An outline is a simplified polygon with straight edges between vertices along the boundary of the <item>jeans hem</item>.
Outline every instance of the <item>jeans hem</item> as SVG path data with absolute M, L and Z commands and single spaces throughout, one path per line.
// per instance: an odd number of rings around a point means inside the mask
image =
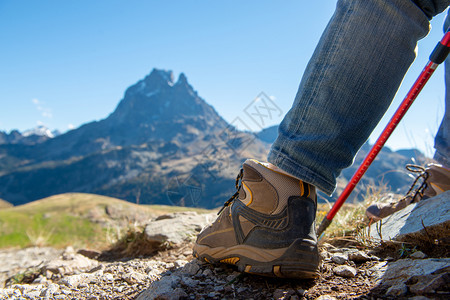
M 436 150 L 433 158 L 435 161 L 443 165 L 444 167 L 449 168 L 450 168 L 450 163 L 448 159 L 445 155 L 443 155 L 438 151 Z
M 286 172 L 307 183 L 313 185 L 328 195 L 331 195 L 335 189 L 335 185 L 316 173 L 307 168 L 303 166 L 298 164 L 294 161 L 282 153 L 276 150 L 272 149 L 268 156 L 268 161 L 281 169 Z

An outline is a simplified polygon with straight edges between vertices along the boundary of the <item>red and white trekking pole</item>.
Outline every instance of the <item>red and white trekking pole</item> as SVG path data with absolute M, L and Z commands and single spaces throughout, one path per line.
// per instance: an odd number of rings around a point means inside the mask
M 441 41 L 437 45 L 430 56 L 429 61 L 426 65 L 412 87 L 391 119 L 361 165 L 355 173 L 346 187 L 331 209 L 323 219 L 317 231 L 317 235 L 320 236 L 327 228 L 331 223 L 334 217 L 346 200 L 369 167 L 380 151 L 413 102 L 434 72 L 438 65 L 444 62 L 450 51 L 450 30 L 445 33 L 445 34 Z

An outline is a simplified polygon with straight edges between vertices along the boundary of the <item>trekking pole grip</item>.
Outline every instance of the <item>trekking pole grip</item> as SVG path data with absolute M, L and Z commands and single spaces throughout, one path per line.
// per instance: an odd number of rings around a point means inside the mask
M 432 62 L 436 64 L 441 64 L 447 57 L 450 51 L 450 31 L 448 30 L 445 34 L 441 41 L 437 44 L 430 56 L 429 59 Z

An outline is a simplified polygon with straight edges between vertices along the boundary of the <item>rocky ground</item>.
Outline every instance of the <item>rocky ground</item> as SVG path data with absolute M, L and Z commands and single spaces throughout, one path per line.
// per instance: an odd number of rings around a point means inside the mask
M 450 259 L 438 259 L 426 258 L 422 252 L 416 252 L 409 258 L 396 260 L 392 257 L 380 257 L 368 251 L 361 251 L 354 247 L 344 248 L 337 248 L 329 244 L 324 245 L 322 251 L 323 261 L 320 278 L 312 281 L 305 281 L 269 278 L 240 273 L 227 266 L 214 267 L 200 262 L 191 256 L 191 244 L 185 244 L 176 248 L 160 252 L 152 257 L 103 261 L 89 258 L 85 256 L 98 255 L 93 251 L 82 251 L 76 252 L 70 247 L 55 256 L 58 250 L 47 248 L 29 248 L 17 251 L 4 250 L 0 253 L 3 279 L 7 278 L 6 287 L 0 290 L 0 299 L 304 299 L 348 299 L 407 298 L 416 296 L 416 299 L 449 299 L 448 281 L 448 270 L 450 266 Z M 7 264 L 15 267 L 8 271 L 3 267 Z
M 209 222 L 213 215 L 198 215 L 194 213 L 177 213 L 156 218 L 148 224 L 140 237 L 134 236 L 129 242 L 103 253 L 92 250 L 67 248 L 63 250 L 48 248 L 35 248 L 0 250 L 0 282 L 4 287 L 0 289 L 0 299 L 208 299 L 450 299 L 450 258 L 446 258 L 449 246 L 437 243 L 423 252 L 404 243 L 388 242 L 365 244 L 346 239 L 329 240 L 321 245 L 322 264 L 319 279 L 308 281 L 268 278 L 239 273 L 229 265 L 213 266 L 200 262 L 191 255 L 193 237 L 205 223 Z M 434 248 L 445 249 L 437 252 Z M 147 251 L 137 251 L 143 248 Z

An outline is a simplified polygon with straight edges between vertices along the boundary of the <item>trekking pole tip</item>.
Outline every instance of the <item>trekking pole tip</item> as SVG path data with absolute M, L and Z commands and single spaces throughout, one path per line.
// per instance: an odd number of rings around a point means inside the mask
M 317 231 L 317 236 L 321 237 L 321 236 L 331 223 L 331 220 L 328 220 L 326 216 L 325 216 L 318 228 Z

